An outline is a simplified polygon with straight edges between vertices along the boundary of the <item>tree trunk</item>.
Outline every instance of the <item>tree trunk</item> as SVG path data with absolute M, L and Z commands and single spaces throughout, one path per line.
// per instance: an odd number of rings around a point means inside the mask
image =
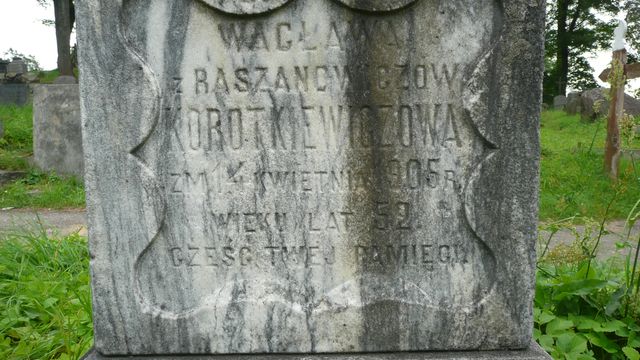
M 556 59 L 557 81 L 557 95 L 566 95 L 566 91 L 568 79 L 569 63 L 568 65 L 569 57 L 569 38 L 567 28 L 568 12 L 569 14 L 569 7 L 571 0 L 558 0 L 557 23 L 557 48 Z
M 57 44 L 58 58 L 58 69 L 61 76 L 73 76 L 73 68 L 71 58 L 70 38 L 72 29 L 72 0 L 54 0 L 55 23 Z

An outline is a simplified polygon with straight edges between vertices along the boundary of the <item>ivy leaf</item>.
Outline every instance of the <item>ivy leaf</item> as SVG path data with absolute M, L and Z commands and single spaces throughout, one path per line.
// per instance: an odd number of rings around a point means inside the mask
M 550 335 L 548 335 L 544 334 L 546 335 L 541 335 L 538 341 L 539 344 L 548 352 L 552 352 L 554 349 L 554 338 Z
M 563 333 L 574 326 L 573 322 L 569 320 L 561 318 L 556 318 L 548 323 L 546 327 L 546 333 L 550 335 L 558 335 Z
M 553 297 L 554 300 L 559 301 L 571 296 L 581 296 L 588 295 L 598 290 L 605 288 L 610 282 L 606 280 L 592 279 L 582 279 L 584 280 L 568 281 L 566 282 L 555 289 L 555 293 Z
M 640 354 L 636 349 L 629 347 L 623 347 L 622 350 L 629 360 L 640 360 Z
M 592 330 L 601 326 L 600 322 L 588 317 L 582 316 L 576 316 L 571 318 L 574 322 L 578 330 Z
M 627 346 L 630 347 L 636 348 L 640 348 L 640 339 L 635 332 L 631 332 L 627 340 Z
M 608 321 L 604 323 L 602 323 L 600 327 L 594 328 L 595 331 L 602 332 L 612 332 L 619 331 L 623 329 L 627 328 L 627 325 L 623 322 L 619 320 L 611 320 L 613 321 Z
M 580 336 L 573 333 L 565 333 L 557 337 L 556 345 L 559 351 L 571 358 L 576 358 L 578 355 L 587 351 L 587 340 Z
M 537 318 L 537 323 L 541 325 L 546 324 L 555 319 L 557 317 L 556 316 L 546 311 L 542 311 Z
M 541 331 L 539 329 L 535 328 L 533 330 L 533 335 L 535 340 L 538 340 L 542 335 Z
M 602 333 L 591 332 L 584 335 L 588 338 L 590 343 L 605 350 L 607 352 L 611 354 L 619 353 L 620 349 L 619 346 Z

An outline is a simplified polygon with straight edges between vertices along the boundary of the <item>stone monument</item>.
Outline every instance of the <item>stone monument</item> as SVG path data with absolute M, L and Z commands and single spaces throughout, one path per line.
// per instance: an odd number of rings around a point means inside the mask
M 80 110 L 80 96 L 77 84 L 39 84 L 34 86 L 33 107 L 33 129 L 34 163 L 40 169 L 46 171 L 54 171 L 59 174 L 66 175 L 74 175 L 80 177 L 84 175 L 83 162 L 84 164 Z
M 553 100 L 553 108 L 556 110 L 563 110 L 567 104 L 567 97 L 563 95 L 557 95 L 559 96 L 555 96 Z
M 28 73 L 28 68 L 26 63 L 22 58 L 18 57 L 14 57 L 12 61 L 7 65 L 6 70 L 7 77 L 14 77 Z
M 82 106 L 96 348 L 86 358 L 97 359 L 139 356 L 168 359 L 244 354 L 242 358 L 369 359 L 403 358 L 422 359 L 547 359 L 532 341 L 539 147 L 538 132 L 543 64 L 544 1 L 538 0 L 87 0 L 78 2 Z

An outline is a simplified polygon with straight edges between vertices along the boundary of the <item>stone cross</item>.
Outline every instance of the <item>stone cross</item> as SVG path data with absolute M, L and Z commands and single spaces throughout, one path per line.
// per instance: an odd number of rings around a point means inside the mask
M 147 356 L 157 359 L 208 359 L 216 354 L 228 359 L 475 359 L 548 359 L 532 341 L 539 160 L 538 134 L 543 70 L 544 1 L 536 0 L 86 0 L 77 2 L 81 93 L 96 346 L 89 359 Z
M 612 67 L 605 70 L 598 76 L 602 81 L 611 83 L 610 93 L 611 103 L 609 107 L 609 111 L 607 123 L 607 135 L 605 147 L 605 155 L 604 164 L 605 170 L 612 179 L 617 179 L 619 167 L 620 149 L 620 144 L 619 123 L 624 115 L 624 92 L 626 80 L 629 79 L 640 78 L 640 63 L 632 64 L 626 64 L 627 60 L 627 51 L 625 47 L 625 40 L 627 25 L 624 20 L 620 20 L 619 24 L 614 33 Z M 612 70 L 618 67 L 618 72 Z

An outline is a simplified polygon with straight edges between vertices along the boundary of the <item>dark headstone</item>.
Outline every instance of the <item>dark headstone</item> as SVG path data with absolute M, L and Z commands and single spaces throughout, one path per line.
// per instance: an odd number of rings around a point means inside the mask
M 22 106 L 28 103 L 30 95 L 30 87 L 26 84 L 6 84 L 0 83 L 0 104 L 11 104 L 15 105 Z

